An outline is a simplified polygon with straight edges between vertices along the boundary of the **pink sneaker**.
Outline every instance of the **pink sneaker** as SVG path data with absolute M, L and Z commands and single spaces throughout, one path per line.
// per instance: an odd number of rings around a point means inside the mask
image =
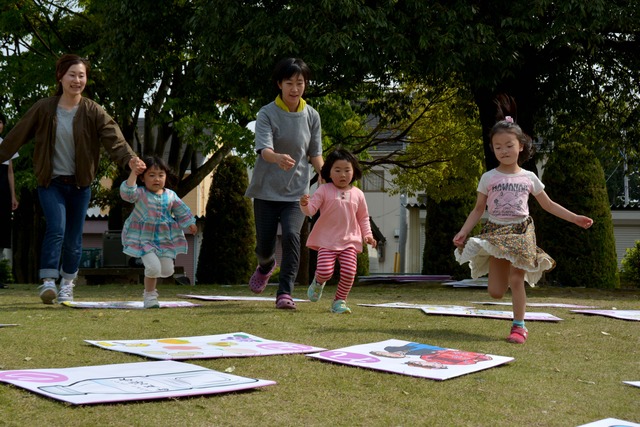
M 511 343 L 520 344 L 524 344 L 528 336 L 528 332 L 526 328 L 521 327 L 513 325 L 511 329 L 510 335 L 507 337 L 507 341 Z
M 249 284 L 250 290 L 254 293 L 258 294 L 262 293 L 265 289 L 268 283 L 269 279 L 273 273 L 276 267 L 276 263 L 274 262 L 273 266 L 269 272 L 265 274 L 260 272 L 260 266 L 258 266 L 250 279 Z

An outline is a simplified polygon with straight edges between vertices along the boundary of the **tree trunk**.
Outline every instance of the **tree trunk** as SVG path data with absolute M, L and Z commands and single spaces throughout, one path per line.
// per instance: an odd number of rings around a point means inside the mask
M 37 190 L 22 189 L 20 197 L 20 204 L 18 209 L 14 212 L 13 227 L 13 260 L 14 278 L 17 283 L 39 283 L 39 269 L 40 251 L 46 225 L 39 203 L 37 194 Z

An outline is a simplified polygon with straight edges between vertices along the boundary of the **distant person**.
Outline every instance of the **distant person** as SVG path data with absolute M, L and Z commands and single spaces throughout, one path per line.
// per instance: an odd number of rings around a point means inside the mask
M 586 229 L 593 225 L 593 220 L 585 216 L 574 214 L 551 200 L 544 190 L 544 185 L 534 173 L 519 166 L 531 157 L 532 141 L 515 122 L 516 110 L 515 102 L 510 96 L 498 99 L 498 121 L 490 132 L 490 147 L 499 162 L 499 166 L 483 174 L 478 185 L 476 205 L 460 230 L 452 240 L 457 249 L 454 254 L 460 264 L 469 262 L 473 279 L 488 274 L 488 292 L 494 298 L 502 298 L 507 290 L 511 289 L 514 320 L 507 342 L 522 344 L 527 340 L 528 331 L 525 325 L 526 298 L 525 281 L 533 285 L 541 278 L 542 274 L 555 266 L 555 261 L 536 245 L 535 228 L 528 209 L 529 193 L 533 195 L 544 210 L 556 216 Z M 489 217 L 480 234 L 467 240 L 468 235 L 484 214 L 487 208 Z
M 323 165 L 320 116 L 302 97 L 308 84 L 311 73 L 306 63 L 302 59 L 286 58 L 276 65 L 272 79 L 278 93 L 275 100 L 259 109 L 255 126 L 255 149 L 258 154 L 251 181 L 245 194 L 253 199 L 257 241 L 256 250 L 258 265 L 248 284 L 253 293 L 262 293 L 276 267 L 276 244 L 279 224 L 282 231 L 282 262 L 276 299 L 276 309 L 296 309 L 296 305 L 291 296 L 298 271 L 300 258 L 300 232 L 305 218 L 298 205 L 299 198 L 308 192 L 312 165 L 318 175 Z
M 317 267 L 314 278 L 306 293 L 312 302 L 317 302 L 321 297 L 325 283 L 333 276 L 336 260 L 340 265 L 340 278 L 331 309 L 333 313 L 351 313 L 351 309 L 345 303 L 356 276 L 357 266 L 357 254 L 363 251 L 363 241 L 375 248 L 376 244 L 370 225 L 369 215 L 364 193 L 351 184 L 362 177 L 362 171 L 355 156 L 345 149 L 337 148 L 327 156 L 321 171 L 322 177 L 326 183 L 318 188 L 312 196 L 305 194 L 300 199 L 300 206 L 303 213 L 308 216 L 313 216 L 320 210 L 320 215 L 308 237 L 307 246 L 318 252 Z
M 54 96 L 37 101 L 8 134 L 0 147 L 0 162 L 8 161 L 25 143 L 35 140 L 33 159 L 39 199 L 46 221 L 46 231 L 41 248 L 39 276 L 43 283 L 38 288 L 42 303 L 52 304 L 57 297 L 58 302 L 73 301 L 73 282 L 77 275 L 82 253 L 82 236 L 84 223 L 91 195 L 90 185 L 96 177 L 101 149 L 105 150 L 114 162 L 123 167 L 133 159 L 135 163 L 139 161 L 115 122 L 100 105 L 82 95 L 86 85 L 90 68 L 89 61 L 76 55 L 66 53 L 56 61 L 56 73 L 57 89 Z M 55 282 L 62 275 L 59 293 Z
M 12 160 L 18 157 L 17 151 L 11 159 L 6 161 L 0 165 L 0 224 L 6 224 L 5 232 L 0 235 L 0 260 L 5 259 L 10 259 L 11 255 L 6 253 L 11 251 L 12 245 L 12 212 L 18 208 L 18 201 L 16 197 L 14 175 Z M 0 135 L 3 133 L 6 121 L 5 116 L 0 112 Z M 0 283 L 0 288 L 6 288 L 6 284 Z M 1 145 L 3 140 L 0 136 L 0 143 Z
M 187 229 L 194 234 L 198 231 L 195 220 L 188 206 L 179 198 L 175 192 L 165 187 L 170 170 L 162 159 L 154 156 L 144 158 L 144 166 L 132 159 L 129 164 L 131 172 L 127 180 L 120 185 L 120 194 L 123 200 L 135 204 L 133 211 L 124 224 L 122 234 L 123 252 L 129 256 L 141 258 L 144 268 L 144 283 L 143 304 L 144 308 L 159 308 L 157 285 L 157 279 L 172 276 L 174 272 L 174 260 L 178 254 L 187 253 L 187 243 L 183 229 Z M 137 184 L 138 176 L 143 184 L 140 188 Z

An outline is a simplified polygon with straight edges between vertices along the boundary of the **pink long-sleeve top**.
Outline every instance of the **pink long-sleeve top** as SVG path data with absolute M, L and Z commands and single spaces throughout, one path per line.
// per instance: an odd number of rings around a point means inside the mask
M 321 213 L 310 234 L 307 241 L 307 247 L 316 250 L 320 248 L 335 250 L 343 250 L 349 247 L 353 247 L 360 253 L 363 249 L 363 241 L 366 236 L 372 236 L 368 210 L 364 194 L 359 188 L 353 186 L 348 189 L 340 189 L 332 183 L 322 184 L 310 198 L 307 206 L 301 206 L 303 213 L 308 216 L 313 216 L 319 209 Z

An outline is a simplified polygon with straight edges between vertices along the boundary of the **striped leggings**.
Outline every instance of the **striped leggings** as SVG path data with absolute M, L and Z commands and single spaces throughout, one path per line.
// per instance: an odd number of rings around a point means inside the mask
M 349 293 L 354 282 L 357 270 L 357 252 L 355 248 L 351 247 L 343 250 L 332 250 L 321 248 L 318 250 L 317 265 L 315 276 L 318 283 L 323 283 L 330 279 L 334 273 L 336 258 L 339 262 L 340 268 L 340 277 L 336 294 L 334 300 L 346 300 Z

